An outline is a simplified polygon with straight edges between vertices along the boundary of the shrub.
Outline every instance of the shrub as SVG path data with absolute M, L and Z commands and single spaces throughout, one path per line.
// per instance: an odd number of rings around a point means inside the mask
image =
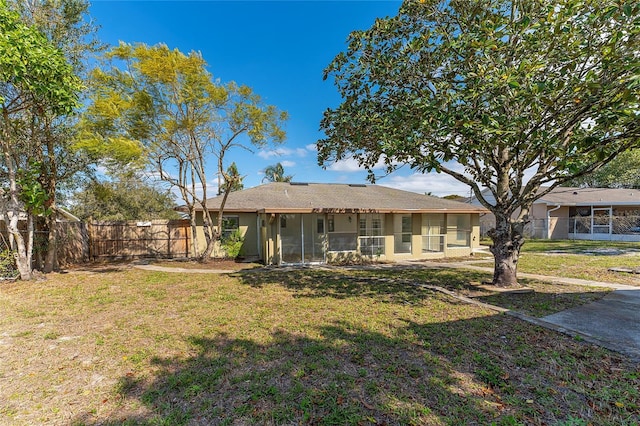
M 235 229 L 232 233 L 222 239 L 221 244 L 222 247 L 226 253 L 227 257 L 234 259 L 238 257 L 241 251 L 244 241 L 244 237 L 239 229 Z

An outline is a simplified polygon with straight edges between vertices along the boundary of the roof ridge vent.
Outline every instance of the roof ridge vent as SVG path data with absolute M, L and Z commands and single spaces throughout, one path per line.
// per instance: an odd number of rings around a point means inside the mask
M 350 184 L 347 186 L 354 187 L 367 187 L 367 185 L 365 184 Z
M 290 185 L 295 186 L 307 186 L 310 185 L 306 182 L 289 182 Z

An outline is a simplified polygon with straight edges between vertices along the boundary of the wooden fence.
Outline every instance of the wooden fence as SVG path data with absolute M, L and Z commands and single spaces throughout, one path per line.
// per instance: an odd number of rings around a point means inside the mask
M 87 224 L 89 241 L 89 256 L 92 260 L 148 257 L 153 258 L 176 258 L 189 257 L 191 238 L 191 232 L 189 220 L 154 220 L 141 222 L 132 221 L 112 222 L 92 221 Z

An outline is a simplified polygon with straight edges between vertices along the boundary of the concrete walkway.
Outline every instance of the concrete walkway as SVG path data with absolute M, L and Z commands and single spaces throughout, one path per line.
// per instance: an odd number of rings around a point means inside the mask
M 622 353 L 640 362 L 640 287 L 632 290 L 616 290 L 598 301 L 553 314 L 542 318 L 542 320 L 556 325 L 570 331 L 577 331 L 584 336 L 588 336 L 589 340 L 609 349 Z
M 620 284 L 579 279 L 547 276 L 535 274 L 519 273 L 518 277 L 533 279 L 547 282 L 573 284 L 578 285 L 614 289 L 611 293 L 597 301 L 540 318 L 533 318 L 513 312 L 509 312 L 522 319 L 569 335 L 578 336 L 589 342 L 623 354 L 640 363 L 640 287 Z M 461 268 L 493 273 L 493 268 L 477 266 L 472 262 L 444 263 L 426 262 L 426 266 L 437 268 Z

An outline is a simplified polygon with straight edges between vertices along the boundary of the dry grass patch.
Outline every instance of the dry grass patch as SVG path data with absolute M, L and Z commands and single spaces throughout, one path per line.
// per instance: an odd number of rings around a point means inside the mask
M 46 282 L 13 283 L 0 286 L 0 381 L 0 419 L 9 425 L 130 424 L 152 425 L 209 424 L 311 424 L 324 425 L 567 424 L 631 425 L 640 422 L 640 370 L 622 356 L 402 282 L 409 271 L 248 271 L 234 276 L 155 272 L 129 269 L 121 271 L 89 272 L 51 275 Z M 434 270 L 431 281 L 461 280 L 461 276 Z

